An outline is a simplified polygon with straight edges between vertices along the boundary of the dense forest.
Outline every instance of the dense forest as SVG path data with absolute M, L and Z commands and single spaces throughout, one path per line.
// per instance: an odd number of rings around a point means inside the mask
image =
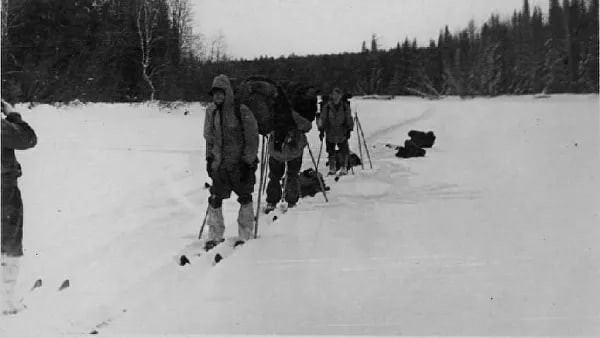
M 446 27 L 441 30 L 437 40 L 431 40 L 426 48 L 418 46 L 417 41 L 408 39 L 387 50 L 380 47 L 375 33 L 370 42 L 364 41 L 360 52 L 339 54 L 278 57 L 263 57 L 252 60 L 232 60 L 226 56 L 224 36 L 205 42 L 191 31 L 190 0 L 28 0 L 14 1 L 2 0 L 2 96 L 10 101 L 67 102 L 76 99 L 84 101 L 204 100 L 213 77 L 222 72 L 237 80 L 254 75 L 267 76 L 275 80 L 311 82 L 326 92 L 336 85 L 353 94 L 422 95 L 459 95 L 463 96 L 541 93 L 599 93 L 598 0 L 549 0 L 548 8 L 530 8 L 528 0 L 508 18 L 493 14 L 480 28 L 471 20 L 462 31 L 452 32 Z

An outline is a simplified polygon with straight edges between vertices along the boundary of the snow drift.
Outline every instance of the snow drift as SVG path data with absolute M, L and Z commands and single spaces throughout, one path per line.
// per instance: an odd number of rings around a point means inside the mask
M 178 252 L 194 243 L 207 203 L 202 132 L 203 108 L 196 104 L 165 111 L 149 105 L 93 104 L 71 108 L 36 107 L 22 112 L 40 137 L 37 149 L 17 154 L 25 170 L 21 183 L 25 207 L 25 260 L 19 286 L 30 308 L 14 317 L 0 317 L 0 332 L 3 337 L 70 333 L 159 334 L 480 335 L 600 335 L 600 234 L 599 185 L 600 174 L 598 96 L 563 96 L 538 101 L 531 96 L 488 99 L 424 101 L 413 97 L 386 101 L 352 100 L 353 110 L 359 113 L 374 163 L 374 170 L 359 170 L 336 183 L 328 177 L 330 204 L 319 195 L 301 200 L 299 206 L 273 222 L 270 217 L 262 217 L 259 240 L 251 241 L 214 267 L 208 259 L 180 268 L 176 263 Z M 384 144 L 402 142 L 410 129 L 435 131 L 437 141 L 424 158 L 400 159 Z M 234 236 L 237 204 L 233 198 L 224 203 L 227 233 Z M 317 132 L 309 136 L 313 153 L 319 153 Z M 31 294 L 27 291 L 38 277 L 45 285 Z M 59 283 L 68 278 L 71 286 L 58 293 Z M 303 170 L 311 166 L 306 152 Z M 357 148 L 355 134 L 349 145 Z

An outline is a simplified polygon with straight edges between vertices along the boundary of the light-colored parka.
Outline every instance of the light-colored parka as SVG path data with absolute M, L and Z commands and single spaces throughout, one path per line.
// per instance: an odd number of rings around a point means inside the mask
M 206 142 L 206 158 L 213 158 L 212 169 L 214 172 L 220 168 L 230 169 L 239 165 L 241 161 L 251 165 L 257 159 L 258 145 L 258 129 L 257 122 L 249 108 L 244 105 L 240 105 L 240 114 L 239 118 L 235 115 L 234 94 L 228 77 L 224 75 L 218 75 L 213 81 L 212 88 L 217 88 L 225 90 L 225 100 L 220 110 L 215 103 L 211 103 L 206 110 L 204 126 L 204 135 Z

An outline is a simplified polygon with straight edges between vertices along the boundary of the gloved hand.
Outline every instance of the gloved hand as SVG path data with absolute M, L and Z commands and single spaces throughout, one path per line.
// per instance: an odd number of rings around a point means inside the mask
M 325 135 L 323 130 L 320 130 L 319 137 L 319 138 L 322 142 Z
M 209 157 L 206 160 L 206 170 L 210 178 L 211 177 L 212 179 L 212 166 L 214 159 L 215 158 Z
M 244 161 L 241 161 L 240 166 L 240 181 L 243 182 L 247 182 L 254 174 L 257 168 L 258 164 L 258 159 L 256 159 L 250 164 Z
M 14 123 L 18 123 L 23 122 L 22 118 L 20 114 L 15 112 L 11 112 L 5 115 L 8 117 L 6 117 L 7 121 Z

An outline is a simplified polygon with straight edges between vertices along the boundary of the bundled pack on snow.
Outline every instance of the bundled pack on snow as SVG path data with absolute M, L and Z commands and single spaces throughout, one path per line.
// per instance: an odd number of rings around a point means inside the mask
M 426 132 L 414 130 L 411 130 L 408 134 L 408 135 L 411 139 L 411 140 L 417 147 L 424 148 L 430 148 L 432 147 L 434 143 L 436 138 L 435 134 L 431 131 Z
M 302 197 L 309 196 L 314 197 L 316 194 L 321 192 L 321 187 L 319 181 L 319 177 L 324 184 L 322 175 L 314 170 L 315 169 L 310 168 L 300 173 L 298 181 L 300 186 L 300 196 Z M 325 190 L 328 191 L 331 189 L 325 185 Z
M 246 105 L 252 112 L 258 124 L 258 130 L 261 135 L 267 135 L 273 130 L 274 124 L 275 108 L 274 106 L 278 91 L 276 84 L 268 78 L 255 76 L 242 81 L 237 87 L 235 93 L 237 103 Z
M 410 140 L 406 140 L 404 146 L 405 147 L 399 147 L 395 148 L 397 149 L 396 157 L 405 158 L 420 157 L 424 157 L 426 153 L 427 152 L 423 149 L 417 146 L 414 142 Z
M 347 169 L 349 170 L 353 167 L 358 166 L 362 164 L 362 162 L 359 156 L 351 151 L 349 152 Z M 336 156 L 335 154 L 336 162 L 336 171 L 340 170 L 342 166 L 342 154 L 338 151 L 340 150 L 336 150 Z M 327 161 L 325 166 L 329 166 L 329 161 Z

